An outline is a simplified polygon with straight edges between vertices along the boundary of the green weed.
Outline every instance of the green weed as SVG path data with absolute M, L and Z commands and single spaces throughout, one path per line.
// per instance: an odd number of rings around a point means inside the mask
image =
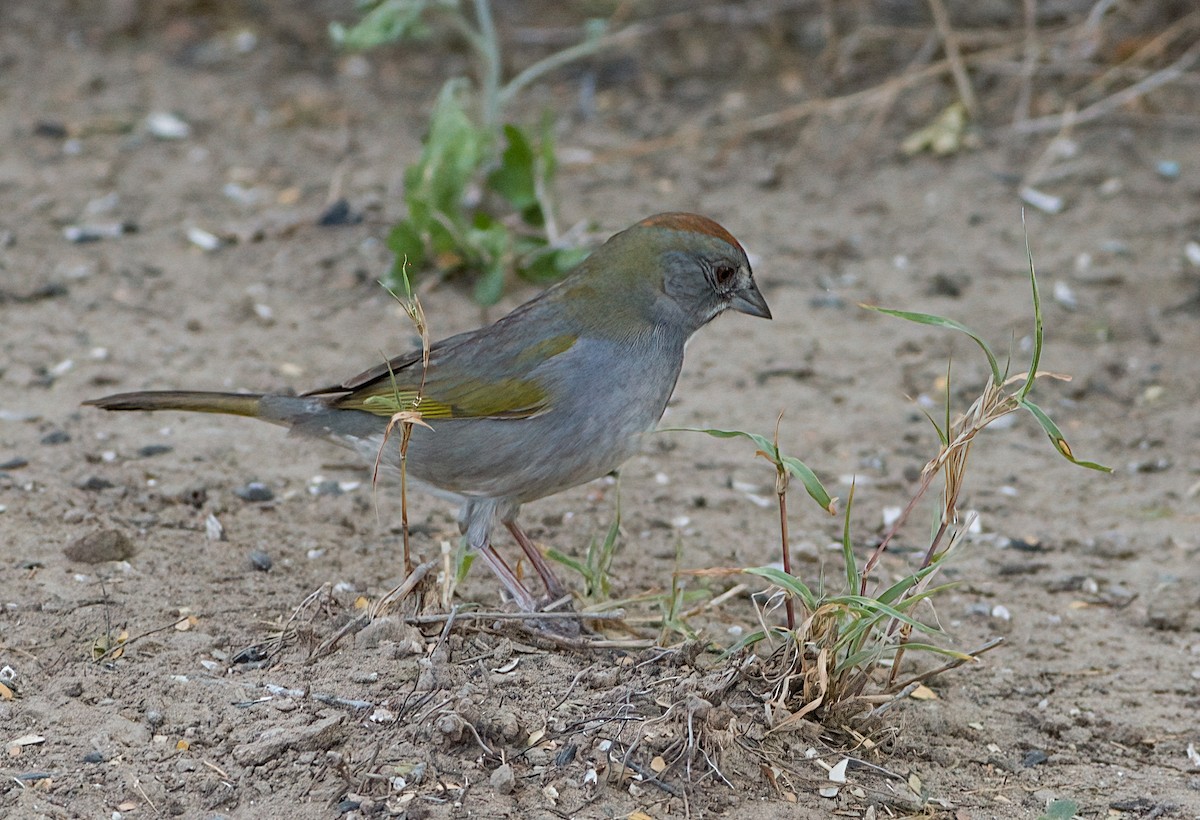
M 1041 303 L 1032 258 L 1027 248 L 1034 319 L 1033 352 L 1027 371 L 1011 376 L 982 337 L 956 321 L 932 315 L 865 306 L 872 310 L 922 324 L 963 332 L 979 346 L 988 361 L 991 377 L 971 406 L 957 417 L 952 417 L 949 384 L 943 421 L 931 420 L 940 444 L 938 453 L 925 465 L 916 494 L 867 560 L 860 565 L 850 535 L 854 493 L 852 485 L 844 514 L 841 549 L 844 578 L 841 591 L 830 590 L 822 578 L 814 587 L 790 571 L 786 499 L 790 478 L 799 478 L 814 501 L 831 514 L 837 506 L 812 471 L 799 460 L 779 452 L 777 429 L 775 439 L 734 430 L 699 430 L 719 438 L 747 438 L 775 468 L 783 566 L 750 568 L 744 572 L 767 579 L 784 594 L 788 609 L 786 629 L 768 624 L 769 612 L 760 613 L 762 629 L 744 638 L 730 653 L 767 641 L 776 647 L 759 671 L 773 707 L 773 732 L 807 719 L 843 720 L 890 699 L 929 677 L 961 664 L 998 645 L 998 639 L 970 653 L 945 646 L 946 636 L 931 616 L 934 599 L 950 585 L 932 585 L 944 562 L 962 543 L 972 521 L 957 509 L 972 443 L 979 432 L 1003 416 L 1024 409 L 1034 417 L 1062 456 L 1082 467 L 1109 472 L 1105 466 L 1076 458 L 1056 424 L 1029 396 L 1039 378 L 1064 378 L 1038 370 L 1044 342 Z M 888 545 L 939 475 L 944 485 L 923 559 L 917 569 L 885 587 L 871 577 Z M 947 660 L 941 668 L 904 680 L 900 674 L 905 652 L 941 655 Z
M 393 227 L 386 242 L 398 260 L 388 276 L 388 284 L 397 287 L 405 262 L 418 271 L 434 268 L 448 275 L 461 272 L 473 278 L 475 300 L 485 306 L 499 301 L 509 274 L 534 282 L 549 282 L 561 277 L 587 255 L 587 250 L 574 245 L 557 229 L 552 194 L 557 167 L 552 122 L 547 116 L 536 130 L 505 123 L 505 111 L 522 89 L 549 72 L 610 45 L 601 20 L 589 23 L 583 42 L 542 59 L 504 82 L 500 45 L 488 0 L 474 0 L 468 13 L 466 0 L 370 0 L 359 4 L 363 16 L 351 27 L 335 23 L 329 32 L 336 43 L 348 49 L 368 49 L 396 41 L 426 39 L 441 28 L 466 40 L 478 66 L 478 81 L 454 77 L 443 86 L 433 111 L 419 159 L 404 171 L 407 216 Z

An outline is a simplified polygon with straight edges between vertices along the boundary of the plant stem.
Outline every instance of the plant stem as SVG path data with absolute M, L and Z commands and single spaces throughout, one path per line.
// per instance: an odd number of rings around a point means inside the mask
M 778 493 L 778 503 L 780 515 L 781 544 L 783 569 L 790 576 L 792 574 L 789 545 L 787 512 L 786 507 L 786 485 L 784 490 Z M 788 630 L 794 632 L 796 628 L 795 609 L 793 597 L 788 594 L 785 604 Z
M 524 88 L 544 75 L 570 63 L 599 52 L 628 39 L 632 39 L 642 32 L 632 27 L 615 35 L 589 39 L 550 55 L 534 63 L 521 71 L 500 89 L 498 106 L 502 109 Z
M 483 61 L 483 69 L 481 81 L 482 88 L 483 108 L 482 116 L 484 125 L 493 131 L 499 127 L 500 113 L 502 106 L 500 88 L 501 61 L 498 39 L 490 6 L 490 0 L 474 0 L 476 22 L 478 26 L 478 38 L 473 42 Z

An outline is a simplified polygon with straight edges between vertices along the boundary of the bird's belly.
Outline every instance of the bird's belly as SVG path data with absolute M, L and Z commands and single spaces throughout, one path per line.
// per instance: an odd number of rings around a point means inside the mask
M 642 435 L 658 420 L 658 414 L 646 414 L 641 418 L 599 413 L 574 414 L 566 424 L 561 415 L 551 413 L 527 419 L 488 419 L 431 422 L 433 430 L 415 428 L 409 448 L 407 468 L 414 477 L 445 491 L 465 496 L 502 497 L 521 503 L 541 498 L 607 474 L 637 452 Z

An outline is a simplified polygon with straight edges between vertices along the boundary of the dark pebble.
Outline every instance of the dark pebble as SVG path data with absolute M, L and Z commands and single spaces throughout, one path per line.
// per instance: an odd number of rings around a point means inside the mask
M 936 273 L 926 289 L 927 294 L 933 296 L 944 296 L 952 298 L 960 298 L 971 281 L 967 275 L 960 273 L 956 274 Z
M 266 572 L 272 568 L 273 562 L 269 554 L 265 550 L 251 550 L 248 557 L 252 568 L 259 571 Z
M 83 763 L 96 764 L 104 762 L 104 757 L 102 753 L 98 751 L 92 751 L 83 756 Z
M 310 491 L 313 495 L 322 496 L 341 496 L 343 492 L 337 480 L 329 479 L 320 482 L 310 487 Z
M 119 530 L 107 529 L 100 529 L 77 538 L 64 548 L 64 555 L 70 560 L 83 563 L 93 564 L 105 562 L 126 560 L 134 554 L 133 544 L 127 536 Z
M 14 457 L 4 462 L 0 463 L 0 470 L 5 470 L 18 469 L 27 466 L 29 463 L 27 459 L 20 457 Z
M 1022 765 L 1026 767 L 1032 767 L 1046 762 L 1049 758 L 1048 754 L 1044 751 L 1035 749 L 1030 751 L 1023 756 L 1022 761 Z
M 359 224 L 363 218 L 361 214 L 353 212 L 347 199 L 340 198 L 325 209 L 318 219 L 317 224 L 323 227 L 328 227 Z
M 42 445 L 55 445 L 69 442 L 71 439 L 70 435 L 64 430 L 54 430 L 42 437 L 40 441 Z
M 1022 538 L 1010 538 L 1006 548 L 1020 551 L 1038 553 L 1048 551 L 1048 547 L 1038 539 L 1030 537 Z
M 356 800 L 346 799 L 337 804 L 337 812 L 340 814 L 346 814 L 350 812 L 358 810 L 361 806 L 361 802 Z
M 232 659 L 233 664 L 238 665 L 260 663 L 268 659 L 268 654 L 260 645 L 254 645 L 245 648 L 234 655 Z
M 92 492 L 98 492 L 115 486 L 111 481 L 97 476 L 92 476 L 77 485 L 79 489 Z
M 39 137 L 54 139 L 65 139 L 68 135 L 68 130 L 66 125 L 60 122 L 51 120 L 43 120 L 37 122 L 34 127 L 33 134 Z
M 561 768 L 568 765 L 573 762 L 577 754 L 578 749 L 578 745 L 574 743 L 567 743 L 556 755 L 554 761 L 556 766 Z
M 274 494 L 272 490 L 264 484 L 260 482 L 249 482 L 249 483 L 234 490 L 235 495 L 245 501 L 250 502 L 265 502 L 274 499 Z
M 169 445 L 159 444 L 154 444 L 141 447 L 136 451 L 139 458 L 148 458 L 163 454 L 168 453 L 173 451 L 173 447 Z

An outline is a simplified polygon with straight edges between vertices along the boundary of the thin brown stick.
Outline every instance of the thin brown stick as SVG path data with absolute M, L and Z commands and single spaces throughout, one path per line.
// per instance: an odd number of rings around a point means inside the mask
M 1177 38 L 1190 33 L 1190 29 L 1200 24 L 1200 11 L 1193 11 L 1176 21 L 1139 48 L 1132 54 L 1091 81 L 1080 91 L 1080 96 L 1086 97 L 1104 90 L 1110 83 L 1128 71 L 1131 66 L 1136 66 L 1148 59 L 1162 55 Z
M 1161 87 L 1177 80 L 1189 71 L 1200 56 L 1200 40 L 1174 62 L 1163 69 L 1075 113 L 1065 113 L 1035 118 L 1012 126 L 1007 131 L 1012 134 L 1024 135 L 1061 130 L 1065 117 L 1070 116 L 1074 125 L 1084 124 L 1100 119 L 1127 104 Z
M 94 663 L 98 663 L 106 659 L 115 653 L 123 650 L 140 639 L 172 629 L 178 624 L 187 621 L 190 616 L 183 616 L 174 620 L 163 626 L 155 628 L 131 637 L 124 641 L 121 641 L 110 647 L 102 654 L 94 659 Z
M 914 685 L 930 679 L 950 670 L 957 668 L 970 661 L 976 660 L 981 655 L 1005 643 L 1005 637 L 997 637 L 988 641 L 979 648 L 963 653 L 971 657 L 954 659 L 940 667 L 913 676 L 894 686 L 901 690 L 907 689 L 910 685 Z
M 1021 80 L 1013 120 L 1015 126 L 1028 120 L 1031 112 L 1033 80 L 1040 54 L 1040 47 L 1037 35 L 1037 0 L 1023 0 L 1025 31 L 1021 69 Z
M 792 575 L 789 544 L 786 499 L 786 490 L 778 494 L 778 502 L 780 521 L 783 569 L 788 576 Z M 785 603 L 787 623 L 789 631 L 794 631 L 796 627 L 795 605 L 793 596 L 789 594 L 786 598 Z
M 625 618 L 625 610 L 613 610 L 609 612 L 538 611 L 532 612 L 478 611 L 458 612 L 452 616 L 454 621 L 473 620 L 528 621 L 549 620 L 621 620 Z M 451 613 L 441 614 L 415 615 L 404 618 L 405 623 L 414 625 L 442 623 L 451 619 Z
M 956 34 L 951 26 L 949 14 L 942 0 L 928 0 L 935 24 L 941 38 L 946 57 L 959 97 L 971 119 L 977 121 L 981 112 L 962 57 Z

